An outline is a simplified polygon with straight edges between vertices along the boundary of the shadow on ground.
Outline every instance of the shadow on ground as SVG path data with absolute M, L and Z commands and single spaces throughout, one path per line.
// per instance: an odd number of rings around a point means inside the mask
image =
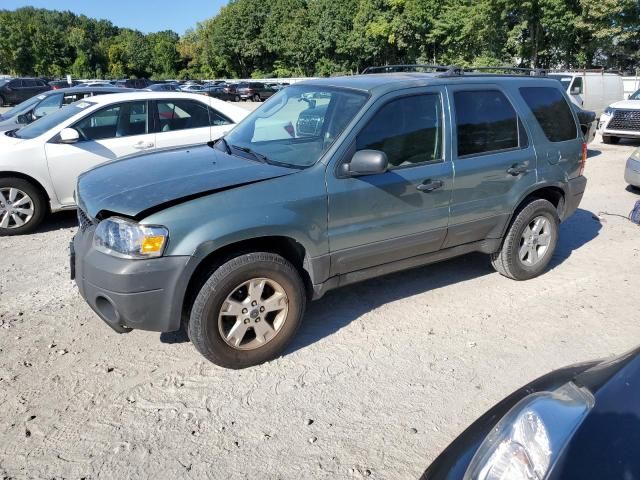
M 374 279 L 330 292 L 320 300 L 309 305 L 302 327 L 286 353 L 290 353 L 307 346 L 337 331 L 362 315 L 385 304 L 482 276 L 495 273 L 486 254 L 470 254 L 447 261 Z M 559 240 L 555 254 L 550 264 L 551 269 L 558 267 L 575 251 L 596 237 L 601 228 L 601 223 L 593 213 L 579 208 L 561 227 Z
M 69 210 L 51 214 L 47 217 L 39 228 L 35 232 L 36 234 L 53 231 L 70 228 L 77 227 L 78 223 L 77 215 L 75 210 Z

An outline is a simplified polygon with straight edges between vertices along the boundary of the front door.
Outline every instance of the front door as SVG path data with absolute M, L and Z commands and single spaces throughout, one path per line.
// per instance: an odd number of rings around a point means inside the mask
M 78 175 L 104 162 L 115 160 L 142 152 L 155 150 L 155 134 L 149 132 L 149 123 L 148 106 L 146 101 L 135 101 L 110 105 L 87 116 L 72 126 L 80 133 L 80 141 L 74 144 L 64 144 L 57 142 L 56 137 L 46 144 L 45 149 L 50 176 L 59 202 L 63 205 L 74 205 L 73 195 Z
M 327 170 L 327 183 L 329 203 L 329 243 L 331 254 L 331 275 L 337 275 L 439 250 L 446 235 L 453 177 L 453 170 L 445 140 L 448 133 L 444 127 L 444 91 L 436 87 L 422 90 L 395 94 L 387 98 L 379 109 L 369 114 L 343 161 L 348 162 L 355 151 L 367 149 L 383 151 L 389 160 L 389 169 L 385 173 L 367 176 L 351 177 L 340 175 L 340 168 Z

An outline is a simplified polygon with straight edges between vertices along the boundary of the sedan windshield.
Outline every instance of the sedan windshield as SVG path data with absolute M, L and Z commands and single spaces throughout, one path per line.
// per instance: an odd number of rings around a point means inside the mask
M 303 168 L 315 164 L 338 137 L 367 101 L 368 95 L 350 90 L 309 85 L 294 85 L 280 91 L 244 120 L 224 138 L 234 154 L 252 152 L 255 159 L 256 155 L 266 162 L 299 168 Z
M 46 95 L 37 95 L 26 100 L 15 106 L 4 113 L 0 117 L 3 118 L 11 118 L 17 115 L 20 115 L 25 113 L 41 101 L 46 98 Z
M 67 106 L 55 111 L 18 130 L 14 134 L 15 138 L 30 139 L 38 137 L 61 123 L 62 123 L 95 104 L 84 100 L 79 100 Z

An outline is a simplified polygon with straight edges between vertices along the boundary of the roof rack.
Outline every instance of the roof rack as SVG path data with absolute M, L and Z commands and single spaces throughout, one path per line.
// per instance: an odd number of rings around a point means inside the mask
M 526 68 L 522 67 L 502 66 L 480 66 L 478 67 L 469 67 L 464 69 L 464 72 L 508 72 L 521 74 L 525 75 L 536 76 L 547 76 L 547 70 L 539 68 Z
M 434 65 L 428 64 L 400 64 L 398 65 L 372 66 L 365 68 L 362 72 L 362 74 L 390 73 L 403 72 L 418 72 L 428 70 L 430 70 L 440 74 L 439 76 L 459 76 L 464 74 L 462 68 L 455 66 Z

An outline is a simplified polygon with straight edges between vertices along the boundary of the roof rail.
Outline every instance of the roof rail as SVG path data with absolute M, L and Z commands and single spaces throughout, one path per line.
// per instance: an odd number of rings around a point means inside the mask
M 469 67 L 464 69 L 465 72 L 511 72 L 521 74 L 527 74 L 531 76 L 547 76 L 547 70 L 539 68 L 511 67 L 513 66 L 479 66 L 477 67 Z
M 458 76 L 463 75 L 463 69 L 457 66 L 452 66 L 425 64 L 400 64 L 396 65 L 372 66 L 365 68 L 361 74 L 389 73 L 402 72 L 417 72 L 427 70 L 434 71 L 441 74 L 438 76 Z
M 549 70 L 549 73 L 585 73 L 583 74 L 590 73 L 599 73 L 603 74 L 606 73 L 622 75 L 624 73 L 619 70 L 615 69 L 609 69 L 602 67 L 603 68 L 587 69 L 555 69 Z

